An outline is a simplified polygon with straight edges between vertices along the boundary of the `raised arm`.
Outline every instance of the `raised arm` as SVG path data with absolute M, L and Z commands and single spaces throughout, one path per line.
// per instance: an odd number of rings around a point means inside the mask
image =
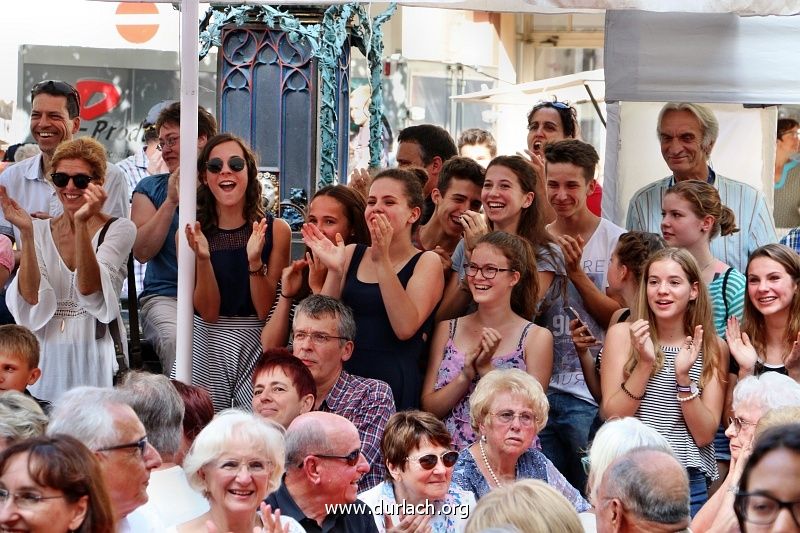
M 585 308 L 602 327 L 607 328 L 613 315 L 620 307 L 619 303 L 602 292 L 588 276 L 582 267 L 583 238 L 576 239 L 570 236 L 559 236 L 558 241 L 564 255 L 566 269 L 568 277 L 578 291 L 582 300 Z
M 88 221 L 100 212 L 106 200 L 107 195 L 104 189 L 100 186 L 90 183 L 84 194 L 85 204 L 74 214 L 75 226 L 76 281 L 76 290 L 83 295 L 93 294 L 102 290 L 102 284 L 100 274 L 100 269 L 92 242 L 92 236 L 89 232 Z
M 273 223 L 273 245 L 268 259 L 266 275 L 250 275 L 250 291 L 253 304 L 259 319 L 265 319 L 275 298 L 275 291 L 283 269 L 289 262 L 291 231 L 287 223 L 281 219 L 275 219 Z M 266 218 L 253 224 L 253 232 L 247 246 L 248 262 L 248 268 L 250 272 L 257 271 L 263 267 L 262 252 L 264 246 L 267 223 Z
M 216 322 L 219 316 L 221 301 L 220 293 L 210 258 L 209 244 L 201 229 L 200 223 L 196 222 L 187 226 L 185 232 L 190 247 L 195 253 L 196 270 L 195 285 L 193 296 L 193 304 L 195 309 L 206 322 Z
M 440 419 L 446 417 L 462 398 L 467 394 L 470 384 L 476 375 L 476 371 L 471 364 L 465 364 L 461 371 L 448 383 L 438 389 L 435 388 L 439 370 L 444 357 L 444 351 L 449 335 L 450 321 L 443 321 L 436 324 L 430 345 L 429 359 L 422 390 L 421 405 L 423 409 L 432 413 Z
M 19 268 L 17 274 L 18 291 L 21 297 L 30 305 L 36 305 L 38 301 L 38 294 L 40 283 L 40 272 L 36 254 L 33 229 L 32 218 L 16 201 L 8 196 L 5 186 L 0 186 L 0 203 L 5 219 L 19 229 L 21 242 L 17 244 L 21 249 Z
M 157 255 L 163 246 L 178 205 L 178 192 L 179 170 L 177 170 L 169 177 L 167 197 L 158 209 L 145 194 L 134 192 L 131 209 L 131 219 L 136 225 L 138 230 L 133 249 L 134 255 L 139 262 L 145 263 Z
M 307 267 L 306 260 L 294 260 L 290 265 L 284 268 L 281 275 L 280 292 L 269 317 L 262 331 L 261 338 L 262 349 L 266 350 L 271 348 L 287 346 L 289 338 L 289 332 L 291 328 L 290 319 L 292 306 L 302 287 L 303 270 Z

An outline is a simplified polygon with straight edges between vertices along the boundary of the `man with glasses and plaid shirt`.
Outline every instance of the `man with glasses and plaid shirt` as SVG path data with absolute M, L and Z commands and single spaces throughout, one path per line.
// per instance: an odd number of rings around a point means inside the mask
M 312 295 L 300 302 L 295 311 L 292 336 L 293 354 L 307 366 L 313 376 L 318 391 L 314 410 L 330 412 L 343 416 L 357 427 L 362 442 L 361 451 L 371 467 L 370 471 L 360 479 L 359 491 L 365 491 L 384 480 L 384 470 L 380 447 L 384 427 L 395 410 L 393 395 L 388 385 L 383 381 L 351 375 L 343 369 L 344 362 L 350 358 L 353 352 L 356 327 L 351 310 L 337 299 L 321 295 Z
M 151 511 L 142 507 L 148 500 L 147 489 L 151 472 L 162 464 L 161 456 L 148 441 L 145 429 L 135 412 L 128 404 L 124 393 L 114 389 L 91 387 L 77 387 L 66 392 L 57 402 L 51 414 L 48 435 L 66 434 L 76 438 L 93 451 L 99 462 L 110 500 L 115 520 L 118 525 L 117 533 L 162 533 L 166 529 L 157 516 Z
M 6 188 L 7 194 L 18 202 L 20 206 L 34 217 L 45 219 L 60 215 L 63 208 L 49 177 L 51 158 L 60 142 L 72 140 L 80 126 L 80 96 L 74 87 L 64 81 L 48 80 L 36 84 L 31 90 L 30 132 L 42 153 L 24 160 L 4 170 L 0 176 L 0 185 Z M 107 199 L 102 211 L 114 217 L 129 218 L 129 190 L 121 170 L 115 165 L 108 164 L 103 186 L 107 194 Z M 19 230 L 6 220 L 4 214 L 0 211 L 0 232 L 18 243 L 20 238 Z M 13 323 L 13 319 L 7 311 L 4 292 L 0 296 L 0 323 Z

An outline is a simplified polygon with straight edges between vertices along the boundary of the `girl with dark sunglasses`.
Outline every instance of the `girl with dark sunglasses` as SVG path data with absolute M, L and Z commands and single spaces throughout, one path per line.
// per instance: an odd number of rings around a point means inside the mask
M 117 354 L 111 331 L 118 326 L 121 340 L 126 339 L 119 304 L 122 283 L 127 273 L 127 260 L 136 235 L 136 227 L 130 220 L 112 218 L 102 211 L 107 195 L 103 185 L 106 172 L 106 150 L 92 138 L 81 138 L 59 144 L 50 162 L 56 195 L 63 207 L 63 214 L 48 220 L 34 219 L 0 188 L 0 204 L 7 220 L 19 228 L 21 257 L 18 273 L 7 292 L 8 307 L 17 323 L 33 331 L 41 345 L 41 380 L 30 384 L 30 391 L 37 397 L 54 403 L 65 390 L 82 385 L 109 387 L 123 355 Z M 120 342 L 122 350 L 126 351 L 128 343 Z
M 459 454 L 451 448 L 451 436 L 442 422 L 431 413 L 411 410 L 397 413 L 390 418 L 383 433 L 381 448 L 387 471 L 387 480 L 357 496 L 372 509 L 378 531 L 424 531 L 448 533 L 462 531 L 475 505 L 475 498 L 473 494 L 451 483 L 453 469 Z
M 186 228 L 186 237 L 196 256 L 192 371 L 193 383 L 204 387 L 210 392 L 216 412 L 232 406 L 249 409 L 253 394 L 251 377 L 256 362 L 261 353 L 260 335 L 269 309 L 274 299 L 282 269 L 289 263 L 290 229 L 287 223 L 264 211 L 255 158 L 248 146 L 238 137 L 225 133 L 209 138 L 198 159 L 198 221 Z

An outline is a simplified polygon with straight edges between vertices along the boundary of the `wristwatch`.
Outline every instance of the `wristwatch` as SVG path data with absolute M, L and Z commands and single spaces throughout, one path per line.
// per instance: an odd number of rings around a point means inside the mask
M 254 270 L 249 270 L 249 275 L 254 276 L 260 276 L 265 277 L 267 274 L 268 269 L 268 265 L 263 263 L 262 264 L 259 268 L 258 268 Z
M 688 386 L 683 386 L 676 383 L 676 391 L 679 393 L 683 392 L 684 393 L 689 393 L 693 395 L 699 393 L 698 385 L 696 381 L 692 380 Z

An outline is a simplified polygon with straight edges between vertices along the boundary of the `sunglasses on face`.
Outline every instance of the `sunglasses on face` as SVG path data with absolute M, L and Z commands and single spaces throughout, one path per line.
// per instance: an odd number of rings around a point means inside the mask
M 206 161 L 206 170 L 211 173 L 217 174 L 223 170 L 224 163 L 221 158 L 216 157 Z M 244 158 L 237 156 L 233 156 L 228 159 L 227 165 L 229 169 L 234 172 L 238 172 L 244 169 L 246 165 Z
M 354 466 L 358 464 L 361 453 L 361 449 L 356 449 L 344 456 L 324 454 L 308 454 L 320 458 L 333 459 L 337 459 L 345 461 L 348 466 Z
M 84 174 L 71 175 L 61 172 L 55 172 L 50 175 L 54 185 L 59 188 L 66 187 L 69 181 L 72 180 L 76 188 L 81 189 L 86 189 L 90 182 L 94 180 L 94 177 Z
M 442 464 L 447 468 L 453 467 L 458 459 L 458 452 L 454 451 L 447 451 L 439 455 L 433 454 L 427 454 L 415 457 L 407 457 L 406 461 L 417 461 L 422 468 L 426 470 L 431 470 L 436 467 L 440 458 L 441 458 Z

